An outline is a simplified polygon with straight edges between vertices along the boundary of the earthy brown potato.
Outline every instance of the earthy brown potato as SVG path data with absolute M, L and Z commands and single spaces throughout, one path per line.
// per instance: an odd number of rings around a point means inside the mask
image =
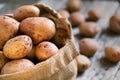
M 8 58 L 4 56 L 2 51 L 0 51 L 0 71 L 1 69 L 5 64 L 6 63 L 10 60 Z
M 66 5 L 67 10 L 70 12 L 75 12 L 80 10 L 82 6 L 82 1 L 80 0 L 68 0 L 67 4 Z
M 19 35 L 21 36 L 17 36 L 7 41 L 4 46 L 3 51 L 4 55 L 10 59 L 17 59 L 25 57 L 31 50 L 32 48 L 32 41 L 30 37 L 25 35 Z
M 13 60 L 5 64 L 1 70 L 1 74 L 8 74 L 17 72 L 22 71 L 29 69 L 35 65 L 29 60 L 27 59 L 16 59 L 18 60 Z
M 85 39 L 81 39 L 79 45 L 81 55 L 82 54 L 89 57 L 94 55 L 97 50 L 98 50 L 99 46 L 98 42 L 96 40 L 89 38 L 83 38 Z
M 26 57 L 30 59 L 32 61 L 36 61 L 36 57 L 35 52 L 36 47 L 34 45 L 32 49 L 29 53 L 28 53 Z
M 101 28 L 96 24 L 98 23 L 90 22 L 85 22 L 80 25 L 79 26 L 80 34 L 84 35 L 82 36 L 92 37 L 99 33 L 101 30 Z
M 83 72 L 89 68 L 91 63 L 90 62 L 90 61 L 87 57 L 83 55 L 80 55 L 76 57 L 76 60 L 78 68 L 78 72 Z
M 0 16 L 0 50 L 2 50 L 4 45 L 6 41 L 13 37 L 17 34 L 19 27 L 19 22 L 14 19 L 7 16 Z
M 73 26 L 77 26 L 84 22 L 85 22 L 85 18 L 84 17 L 81 13 L 77 12 L 73 12 L 75 13 L 71 13 L 70 17 L 70 21 L 72 25 Z
M 112 62 L 119 62 L 120 60 L 120 47 L 119 47 L 115 45 L 108 45 L 110 46 L 106 46 L 105 49 L 105 54 L 108 60 Z
M 31 18 L 27 18 L 22 21 L 20 25 L 20 31 L 25 34 L 30 36 L 32 39 L 34 44 L 37 44 L 45 40 L 49 40 L 53 38 L 55 34 L 56 31 L 54 22 L 51 20 L 47 18 L 43 17 L 29 17 Z
M 110 30 L 115 33 L 119 33 L 120 35 L 120 14 L 116 14 L 114 15 L 110 18 L 109 27 Z
M 36 57 L 41 61 L 45 60 L 49 58 L 55 54 L 56 54 L 56 53 L 58 50 L 57 46 L 50 42 L 46 41 L 42 42 L 36 47 Z
M 91 20 L 96 21 L 102 17 L 102 13 L 98 10 L 94 9 L 91 9 L 88 13 L 90 21 Z
M 36 6 L 30 5 L 23 5 L 25 6 L 18 7 L 15 11 L 13 15 L 16 20 L 21 21 L 26 18 L 31 17 L 38 17 L 40 13 L 40 11 Z
M 70 14 L 67 10 L 61 9 L 57 11 L 59 12 L 58 13 L 63 17 L 68 19 L 70 16 Z

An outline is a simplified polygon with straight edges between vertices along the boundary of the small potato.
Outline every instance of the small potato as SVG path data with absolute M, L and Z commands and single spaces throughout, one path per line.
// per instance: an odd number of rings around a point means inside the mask
M 56 53 L 58 50 L 57 46 L 50 42 L 46 41 L 42 42 L 36 47 L 36 57 L 41 61 L 45 60 L 49 58 L 55 54 L 56 54 Z
M 112 32 L 120 34 L 120 14 L 116 14 L 114 15 L 110 18 L 109 27 L 109 28 Z
M 25 34 L 30 36 L 32 39 L 34 44 L 37 44 L 45 40 L 49 40 L 53 38 L 55 34 L 56 30 L 55 25 L 53 21 L 47 18 L 43 17 L 29 17 L 31 18 L 27 18 L 22 21 L 20 25 L 20 31 Z
M 13 15 L 16 20 L 21 21 L 26 18 L 31 17 L 38 17 L 40 13 L 40 11 L 36 6 L 30 5 L 25 5 L 23 6 L 22 6 L 16 9 Z
M 89 68 L 91 63 L 89 59 L 85 56 L 84 55 L 80 55 L 76 57 L 76 60 L 78 68 L 78 72 L 83 72 Z
M 82 6 L 82 1 L 80 0 L 68 0 L 67 4 L 66 5 L 67 10 L 70 12 L 75 12 L 80 10 Z
M 7 16 L 0 16 L 0 50 L 2 50 L 5 43 L 5 42 L 16 35 L 19 29 L 19 22 L 14 19 Z
M 96 40 L 89 38 L 83 38 L 85 39 L 81 39 L 79 45 L 80 50 L 81 54 L 82 54 L 89 57 L 94 55 L 97 50 L 98 50 L 99 46 L 99 45 Z
M 79 26 L 80 34 L 84 35 L 82 36 L 92 37 L 99 33 L 101 30 L 101 29 L 96 23 L 92 22 L 85 22 L 80 25 Z
M 8 58 L 4 56 L 2 51 L 0 51 L 0 71 L 1 69 L 5 64 L 6 63 L 10 60 Z
M 93 9 L 92 9 L 88 12 L 89 18 L 90 20 L 95 21 L 99 20 L 102 16 L 102 14 L 99 10 Z
M 17 72 L 24 71 L 33 67 L 34 65 L 30 60 L 26 59 L 16 59 L 18 60 L 13 60 L 5 64 L 1 70 L 1 74 L 8 74 Z
M 77 12 L 72 12 L 74 13 L 71 13 L 70 17 L 70 21 L 72 25 L 73 26 L 77 26 L 84 22 L 85 22 L 85 18 L 84 17 L 81 13 Z
M 58 13 L 63 17 L 68 19 L 70 16 L 70 14 L 67 10 L 61 9 L 57 11 L 59 12 Z
M 30 37 L 25 35 L 20 35 L 22 36 L 17 36 L 7 41 L 5 45 L 4 46 L 3 51 L 4 55 L 10 59 L 17 59 L 25 57 L 31 50 L 32 48 L 32 41 Z
M 115 63 L 115 62 L 119 62 L 120 60 L 120 47 L 113 45 L 108 45 L 110 46 L 106 46 L 105 49 L 105 54 L 108 60 Z

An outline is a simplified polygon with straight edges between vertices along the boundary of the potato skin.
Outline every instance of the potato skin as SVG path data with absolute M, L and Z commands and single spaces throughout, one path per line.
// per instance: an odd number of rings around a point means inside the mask
M 45 60 L 49 58 L 55 54 L 56 54 L 56 53 L 58 50 L 57 46 L 50 42 L 46 41 L 39 43 L 37 47 L 36 48 L 36 57 L 41 61 Z
M 85 22 L 80 25 L 79 26 L 80 34 L 84 36 L 91 37 L 95 36 L 97 34 L 101 31 L 101 29 L 98 25 L 97 23 L 93 22 Z
M 91 64 L 90 60 L 85 56 L 84 55 L 80 55 L 76 57 L 77 66 L 78 68 L 78 72 L 83 72 L 89 68 Z
M 110 45 L 106 46 L 104 51 L 105 51 L 106 58 L 110 61 L 114 63 L 119 62 L 120 60 L 120 48 L 118 46 L 114 45 Z
M 21 36 L 17 36 L 7 41 L 6 44 L 5 44 L 3 49 L 4 55 L 10 59 L 17 59 L 25 57 L 31 50 L 32 48 L 32 41 L 30 37 L 25 35 L 19 35 Z
M 116 14 L 114 15 L 110 18 L 109 25 L 109 29 L 113 32 L 119 34 L 120 34 L 120 14 Z
M 13 60 L 5 64 L 1 70 L 1 74 L 8 74 L 17 72 L 26 70 L 32 68 L 34 65 L 30 60 L 26 59 L 15 59 L 17 60 Z
M 99 44 L 97 43 L 98 42 L 93 39 L 87 38 L 83 38 L 85 39 L 81 39 L 79 45 L 81 55 L 82 54 L 89 57 L 94 55 L 97 50 L 98 50 L 99 46 Z
M 8 58 L 4 56 L 2 51 L 0 51 L 0 71 L 1 69 L 5 64 L 6 63 L 10 60 Z
M 47 18 L 43 17 L 29 17 L 31 18 L 27 18 L 21 22 L 20 27 L 20 31 L 25 34 L 30 36 L 32 39 L 34 44 L 37 44 L 45 40 L 49 40 L 52 39 L 55 34 L 56 31 L 54 22 L 51 20 Z
M 70 16 L 70 14 L 67 10 L 61 9 L 57 11 L 59 12 L 58 13 L 63 17 L 68 19 Z
M 38 17 L 40 13 L 40 11 L 36 6 L 30 5 L 25 5 L 23 6 L 22 6 L 16 9 L 13 15 L 16 20 L 21 21 L 26 18 L 31 17 Z
M 16 35 L 19 29 L 19 22 L 14 19 L 7 16 L 0 16 L 0 50 L 2 50 L 5 43 L 5 42 Z

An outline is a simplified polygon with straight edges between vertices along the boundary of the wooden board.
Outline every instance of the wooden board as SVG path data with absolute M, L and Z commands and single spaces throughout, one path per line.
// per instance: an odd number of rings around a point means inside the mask
M 101 32 L 93 38 L 95 39 L 99 42 L 100 46 L 99 50 L 98 50 L 94 56 L 90 58 L 92 64 L 90 68 L 86 71 L 83 73 L 79 73 L 76 80 L 120 80 L 120 63 L 113 64 L 106 60 L 104 53 L 104 48 L 106 45 L 113 44 L 120 46 L 120 35 L 117 35 L 108 31 L 107 29 L 108 27 L 109 19 L 114 13 L 118 13 L 120 12 L 120 8 L 118 8 L 119 4 L 118 2 L 114 1 L 84 1 L 83 3 L 83 7 L 80 11 L 87 19 L 88 15 L 87 14 L 89 10 L 95 8 L 95 9 L 99 9 L 103 13 L 103 17 L 97 22 L 102 29 L 102 32 Z M 65 8 L 65 3 L 66 5 L 67 0 L 32 0 L 28 1 L 24 0 L 25 1 L 19 0 L 1 0 L 0 3 L 0 14 L 11 13 L 18 7 L 22 5 L 27 4 L 39 3 L 43 3 L 49 5 L 53 8 L 57 10 L 63 8 Z M 74 28 L 73 29 L 73 33 L 75 40 L 75 44 L 78 51 L 79 51 L 79 46 L 78 44 L 80 39 L 82 38 L 79 31 L 78 27 Z M 20 4 L 17 4 L 18 3 Z

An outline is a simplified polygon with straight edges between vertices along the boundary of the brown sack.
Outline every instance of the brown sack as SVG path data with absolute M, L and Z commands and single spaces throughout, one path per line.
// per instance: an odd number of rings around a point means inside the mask
M 51 19 L 55 22 L 56 26 L 56 30 L 57 30 L 56 34 L 52 41 L 58 46 L 60 47 L 59 51 L 53 56 L 45 61 L 41 62 L 37 64 L 32 68 L 24 71 L 8 74 L 0 75 L 0 80 L 75 80 L 77 73 L 77 64 L 75 60 L 75 57 L 79 55 L 75 48 L 73 41 L 72 30 L 71 31 L 71 26 L 67 20 L 63 18 L 55 11 L 49 7 L 43 4 L 33 4 L 36 6 L 41 10 L 41 15 L 47 17 Z

